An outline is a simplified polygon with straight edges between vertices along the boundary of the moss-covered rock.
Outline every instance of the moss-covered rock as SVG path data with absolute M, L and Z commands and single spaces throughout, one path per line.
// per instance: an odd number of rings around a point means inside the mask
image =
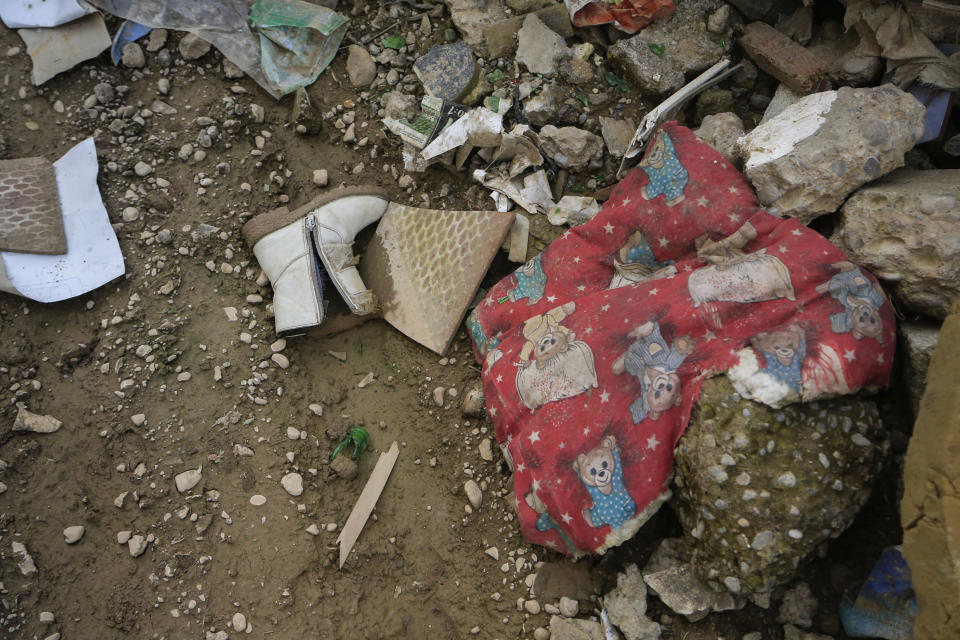
M 852 397 L 789 406 L 778 410 L 741 398 L 725 375 L 706 381 L 676 453 L 674 507 L 690 540 L 691 560 L 698 574 L 716 589 L 746 595 L 767 592 L 793 578 L 798 564 L 826 539 L 838 536 L 851 522 L 868 497 L 889 445 L 875 402 Z

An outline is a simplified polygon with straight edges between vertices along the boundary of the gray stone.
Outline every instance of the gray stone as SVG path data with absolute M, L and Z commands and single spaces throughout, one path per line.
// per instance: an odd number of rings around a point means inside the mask
M 730 90 L 717 87 L 713 87 L 706 90 L 697 97 L 696 102 L 696 112 L 695 116 L 697 121 L 701 121 L 705 118 L 711 115 L 733 111 L 734 107 L 733 93 Z
M 572 618 L 566 618 L 556 615 L 552 615 L 550 623 L 550 640 L 604 640 L 605 636 L 601 624 L 595 621 Z
M 131 537 L 127 542 L 129 554 L 135 558 L 141 556 L 146 550 L 148 546 L 148 542 L 144 536 L 138 534 Z
M 561 615 L 570 618 L 576 617 L 579 611 L 579 601 L 575 599 L 566 596 L 562 596 L 559 601 L 558 605 Z M 641 585 L 642 583 L 642 577 L 641 579 Z
M 861 46 L 861 39 L 856 29 L 851 29 L 847 34 L 837 40 L 826 40 L 812 43 L 807 49 L 827 64 L 827 77 L 838 85 L 859 87 L 870 85 L 883 68 L 883 59 L 878 55 L 866 55 Z
M 705 380 L 687 430 L 678 443 L 674 467 L 676 491 L 672 502 L 691 548 L 690 560 L 696 572 L 714 589 L 728 589 L 746 596 L 770 591 L 794 578 L 797 566 L 825 541 L 845 531 L 868 498 L 889 445 L 875 402 L 852 397 L 792 405 L 777 410 L 741 397 L 725 375 Z M 717 483 L 706 471 L 723 460 L 735 462 L 725 470 L 736 482 Z
M 363 47 L 356 45 L 350 45 L 348 49 L 349 53 L 346 63 L 346 70 L 351 83 L 355 87 L 367 87 L 375 80 L 377 73 L 377 68 L 376 63 L 368 51 Z
M 604 597 L 604 605 L 607 611 L 611 623 L 618 627 L 627 640 L 659 640 L 661 631 L 660 625 L 646 616 L 646 587 L 640 571 L 636 565 L 631 565 L 617 576 L 617 586 Z
M 487 26 L 484 30 L 485 44 L 490 58 L 510 57 L 517 49 L 517 35 L 526 17 L 525 15 L 516 15 L 512 18 Z M 574 32 L 568 11 L 562 3 L 556 3 L 533 12 L 550 29 L 565 38 L 573 37 Z
M 473 480 L 471 479 L 466 481 L 463 488 L 468 499 L 473 508 L 478 509 L 482 505 L 483 495 L 479 485 Z
M 844 88 L 807 96 L 760 125 L 744 137 L 740 145 L 745 159 L 745 173 L 755 187 L 759 200 L 775 215 L 795 217 L 805 224 L 821 215 L 834 212 L 848 195 L 861 186 L 903 165 L 904 155 L 922 136 L 925 110 L 915 98 L 890 84 L 875 88 L 863 89 Z
M 484 34 L 487 27 L 503 21 L 511 17 L 503 0 L 443 0 L 449 10 L 450 18 L 456 28 L 462 33 L 462 38 L 478 55 L 483 56 L 487 54 Z
M 729 112 L 706 116 L 698 129 L 694 130 L 694 134 L 700 139 L 710 145 L 737 167 L 742 166 L 742 158 L 738 144 L 738 139 L 744 135 L 744 128 L 741 119 L 733 113 Z
M 943 148 L 946 153 L 955 157 L 960 156 L 960 134 L 955 135 L 944 142 Z
M 80 525 L 68 526 L 63 531 L 66 544 L 73 544 L 79 541 L 83 536 L 85 532 L 85 528 Z
M 620 40 L 608 49 L 608 58 L 611 64 L 620 71 L 644 94 L 662 95 L 674 92 L 686 83 L 686 74 L 701 72 L 720 60 L 724 53 L 719 37 L 712 38 L 705 29 L 705 14 L 695 6 L 679 5 L 677 11 L 668 19 L 655 22 L 630 38 Z M 649 46 L 663 47 L 663 56 L 658 56 Z
M 420 80 L 426 93 L 449 101 L 460 102 L 477 86 L 480 78 L 480 70 L 467 44 L 463 41 L 451 44 L 435 45 L 424 55 L 417 59 L 413 66 L 413 71 Z
M 168 35 L 167 29 L 152 29 L 148 37 L 146 46 L 146 50 L 151 53 L 156 52 L 163 48 L 166 43 Z
M 852 260 L 861 264 L 890 285 L 894 298 L 906 309 L 939 318 L 945 318 L 953 301 L 960 295 L 960 170 L 941 170 L 921 171 L 904 169 L 897 171 L 853 194 L 843 206 L 841 225 L 833 240 Z
M 298 87 L 295 92 L 293 103 L 291 110 L 290 124 L 294 125 L 298 133 L 302 133 L 310 135 L 318 134 L 322 130 L 323 124 L 323 115 L 318 107 L 312 104 L 310 97 L 307 91 L 304 87 Z
M 196 487 L 202 479 L 202 475 L 200 469 L 192 469 L 183 472 L 175 476 L 175 484 L 179 493 L 184 493 Z
M 518 34 L 518 46 L 516 56 L 516 60 L 525 66 L 530 72 L 551 75 L 556 73 L 560 60 L 570 55 L 563 38 L 549 28 L 534 14 L 528 14 Z
M 191 33 L 188 33 L 182 37 L 178 45 L 178 49 L 181 55 L 184 59 L 189 61 L 199 59 L 210 50 L 211 44 L 205 40 Z
M 94 86 L 94 94 L 98 102 L 103 105 L 113 101 L 115 95 L 115 91 L 112 85 L 105 82 L 101 82 Z
M 28 577 L 37 574 L 38 570 L 32 557 L 23 543 L 15 541 L 11 543 L 11 548 L 14 560 L 16 562 L 21 575 Z
M 415 122 L 418 109 L 420 103 L 415 96 L 403 93 L 399 91 L 390 91 L 381 98 L 381 103 L 383 106 L 386 118 L 398 120 L 406 117 L 410 122 Z
M 740 609 L 746 602 L 729 593 L 719 593 L 710 588 L 698 577 L 690 563 L 651 572 L 644 570 L 644 579 L 650 590 L 658 596 L 662 602 L 676 614 L 685 616 L 690 622 L 695 622 L 714 612 Z
M 564 101 L 568 94 L 559 86 L 552 84 L 545 84 L 538 93 L 527 98 L 523 102 L 523 113 L 531 125 L 538 126 L 561 123 L 566 124 L 572 124 L 576 122 L 580 112 L 569 107 Z
M 905 385 L 909 394 L 915 416 L 919 410 L 919 404 L 925 390 L 928 370 L 931 359 L 937 345 L 940 331 L 940 327 L 907 323 L 899 323 L 899 329 L 902 347 L 900 351 L 905 364 L 904 371 L 904 377 Z
M 129 68 L 142 68 L 145 64 L 145 56 L 139 44 L 135 42 L 130 42 L 123 47 L 121 61 L 123 65 Z
M 544 154 L 554 160 L 560 167 L 576 172 L 591 168 L 600 168 L 602 164 L 604 146 L 602 138 L 584 130 L 573 127 L 566 127 L 558 128 L 552 125 L 545 125 L 540 132 L 541 148 Z
M 347 456 L 343 455 L 338 455 L 330 464 L 331 470 L 343 479 L 348 481 L 351 480 L 357 476 L 358 470 L 357 464 Z
M 281 480 L 281 485 L 288 494 L 295 497 L 299 496 L 303 494 L 303 479 L 300 473 L 287 473 Z
M 792 588 L 786 591 L 778 611 L 777 622 L 781 624 L 791 624 L 801 627 L 808 628 L 812 625 L 818 604 L 807 582 L 800 582 Z
M 33 413 L 24 408 L 20 408 L 14 421 L 12 431 L 17 432 L 29 432 L 46 434 L 53 433 L 61 428 L 62 422 L 50 415 L 42 415 Z
M 636 127 L 632 119 L 617 119 L 604 116 L 599 117 L 602 136 L 608 151 L 612 157 L 619 158 L 623 157 L 635 132 Z

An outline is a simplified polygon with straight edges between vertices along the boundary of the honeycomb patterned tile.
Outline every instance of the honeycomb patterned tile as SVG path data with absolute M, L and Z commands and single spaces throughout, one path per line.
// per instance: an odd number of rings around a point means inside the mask
M 42 158 L 27 158 L 24 159 L 0 161 L 0 250 L 19 252 L 58 255 L 68 252 L 54 171 L 51 163 Z
M 514 214 L 491 211 L 454 211 L 430 210 L 391 203 L 382 219 L 375 235 L 361 261 L 360 268 L 364 282 L 379 296 L 385 320 L 416 341 L 441 354 L 446 350 L 496 253 L 512 224 Z

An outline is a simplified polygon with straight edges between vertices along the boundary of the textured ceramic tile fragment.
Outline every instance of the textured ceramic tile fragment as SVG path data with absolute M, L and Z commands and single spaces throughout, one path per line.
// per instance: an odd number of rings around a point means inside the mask
M 391 204 L 384 215 L 372 240 L 359 265 L 364 282 L 378 295 L 382 305 L 384 319 L 412 339 L 438 353 L 446 350 L 496 253 L 513 222 L 513 213 L 431 210 Z
M 0 161 L 0 250 L 55 255 L 66 254 L 67 246 L 53 165 L 42 157 Z

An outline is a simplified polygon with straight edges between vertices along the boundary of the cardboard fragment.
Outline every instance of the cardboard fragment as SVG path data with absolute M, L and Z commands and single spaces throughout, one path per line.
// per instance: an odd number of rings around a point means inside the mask
M 377 295 L 381 303 L 384 319 L 407 336 L 439 354 L 444 354 L 459 327 L 471 301 L 514 219 L 514 214 L 494 211 L 452 211 L 428 210 L 391 203 L 380 222 L 359 266 L 363 280 Z
M 19 29 L 18 33 L 25 43 L 33 64 L 32 73 L 32 81 L 34 85 L 40 85 L 56 75 L 71 68 L 84 61 L 95 57 L 100 53 L 111 46 L 111 40 L 103 18 L 99 13 L 93 13 L 58 27 Z
M 339 567 L 342 568 L 365 524 L 372 512 L 384 488 L 399 455 L 399 447 L 395 440 L 388 451 L 381 454 L 375 467 L 361 493 L 336 542 L 340 544 Z

